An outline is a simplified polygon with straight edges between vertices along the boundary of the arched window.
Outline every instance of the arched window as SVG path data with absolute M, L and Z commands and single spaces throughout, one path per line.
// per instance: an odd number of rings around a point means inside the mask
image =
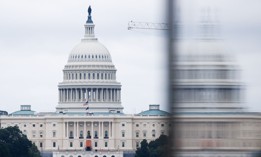
M 81 155 L 77 156 L 80 157 L 81 157 Z
M 95 56 L 97 60 L 97 55 L 95 55 Z
M 95 79 L 95 73 L 93 73 L 93 79 Z
M 85 55 L 85 58 L 87 58 L 87 55 Z
M 83 58 L 83 55 L 80 57 Z
M 106 155 L 102 156 L 105 157 L 106 157 Z
M 99 73 L 97 73 L 97 79 L 99 79 Z
M 107 138 L 108 138 L 108 131 L 106 129 L 105 132 L 104 137 Z
M 115 157 L 113 154 L 111 157 Z
M 98 138 L 98 132 L 96 131 L 94 131 L 94 138 Z
M 80 72 L 79 77 L 79 79 L 83 79 L 80 77 L 82 77 Z
M 64 157 L 64 155 L 60 156 L 63 157 Z
M 84 79 L 86 79 L 86 73 L 84 73 Z
M 75 73 L 75 79 L 77 79 L 77 73 Z
M 95 157 L 98 157 L 96 154 Z
M 103 79 L 103 73 L 101 73 L 101 79 Z
M 90 73 L 88 73 L 88 79 L 90 79 Z
M 105 73 L 105 81 L 107 78 L 107 73 Z

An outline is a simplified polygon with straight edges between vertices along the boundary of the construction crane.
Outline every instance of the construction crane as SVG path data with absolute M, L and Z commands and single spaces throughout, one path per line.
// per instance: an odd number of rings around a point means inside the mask
M 169 29 L 169 25 L 166 23 L 158 23 L 142 22 L 138 22 L 130 21 L 128 24 L 128 30 L 137 29 L 146 29 L 161 30 L 167 30 Z

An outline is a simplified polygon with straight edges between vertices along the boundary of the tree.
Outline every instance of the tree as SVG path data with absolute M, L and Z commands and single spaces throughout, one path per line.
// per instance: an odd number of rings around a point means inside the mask
M 151 141 L 148 145 L 147 140 L 144 139 L 141 143 L 141 147 L 139 148 L 137 148 L 136 152 L 135 157 L 165 157 L 168 150 L 168 146 L 169 139 L 168 141 L 168 136 L 164 135 L 162 135 L 154 141 Z
M 149 151 L 148 144 L 146 139 L 144 139 L 141 143 L 141 147 L 139 148 L 137 148 L 136 152 L 135 157 L 149 157 Z
M 28 139 L 19 129 L 17 126 L 13 126 L 15 127 L 9 127 L 2 129 L 0 129 L 0 156 L 3 157 L 40 157 L 40 153 L 35 145 L 30 141 Z

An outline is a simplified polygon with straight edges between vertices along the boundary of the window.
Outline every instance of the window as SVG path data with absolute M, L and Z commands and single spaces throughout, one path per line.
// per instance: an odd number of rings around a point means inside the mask
M 90 79 L 90 73 L 88 73 L 88 79 Z
M 81 129 L 79 138 L 83 138 L 83 131 Z
M 139 141 L 136 141 L 136 148 L 140 147 L 139 146 Z
M 26 127 L 26 124 L 24 124 L 24 127 Z
M 108 132 L 109 131 L 105 130 L 105 138 L 108 138 Z
M 44 146 L 42 144 L 42 142 L 40 142 L 39 147 L 40 147 Z
M 54 123 L 53 126 L 54 127 L 57 125 Z
M 105 142 L 105 147 L 109 146 L 108 145 L 108 142 Z
M 95 79 L 95 73 L 93 73 L 93 79 Z
M 56 137 L 56 133 L 57 132 L 53 131 L 53 137 Z
M 83 142 L 80 142 L 80 147 L 83 147 Z
M 87 138 L 91 138 L 90 131 L 87 131 Z
M 122 147 L 125 147 L 125 142 L 122 142 Z
M 53 147 L 56 147 L 56 142 L 53 142 Z
M 70 133 L 69 138 L 73 138 L 73 131 L 70 131 Z
M 156 135 L 156 134 L 155 130 L 152 130 L 152 137 L 155 137 Z
M 70 142 L 70 147 L 73 147 L 73 142 Z
M 139 124 L 136 124 L 136 127 L 139 127 Z
M 139 132 L 136 132 L 136 137 L 139 137 Z
M 164 127 L 164 124 L 161 124 L 161 127 Z
M 40 127 L 43 127 L 43 124 L 40 124 Z
M 155 124 L 151 125 L 154 127 L 155 127 Z
M 143 124 L 144 127 L 146 127 L 146 124 Z
M 33 124 L 33 127 L 35 127 L 35 124 Z
M 122 123 L 123 128 L 125 125 L 125 123 Z
M 99 72 L 97 75 L 97 79 L 99 79 Z
M 95 147 L 98 147 L 98 143 L 96 141 L 94 144 Z
M 94 138 L 98 138 L 98 132 L 96 131 L 94 131 Z
M 146 132 L 144 130 L 143 135 L 143 137 L 146 137 Z
M 125 133 L 126 132 L 122 131 L 122 137 L 125 137 Z

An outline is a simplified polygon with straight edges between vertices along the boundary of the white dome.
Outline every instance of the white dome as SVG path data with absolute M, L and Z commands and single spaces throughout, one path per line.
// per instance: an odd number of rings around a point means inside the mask
M 101 62 L 103 61 L 107 62 L 111 62 L 111 57 L 109 52 L 105 46 L 96 40 L 83 40 L 73 48 L 69 56 L 68 62 L 78 62 L 93 61 L 97 61 Z

